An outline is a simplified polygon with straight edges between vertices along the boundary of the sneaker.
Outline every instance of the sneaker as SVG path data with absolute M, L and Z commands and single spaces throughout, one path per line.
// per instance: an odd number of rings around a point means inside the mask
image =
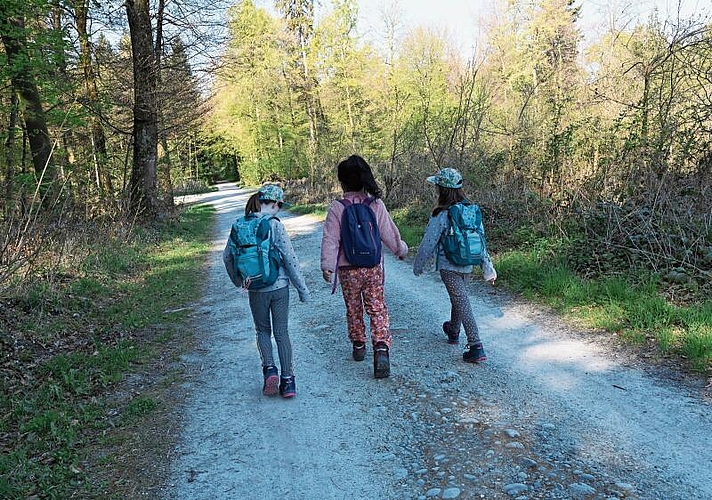
M 269 396 L 277 394 L 279 381 L 278 372 L 277 368 L 274 366 L 264 366 L 263 369 L 264 380 L 263 389 L 263 394 Z
M 467 345 L 468 350 L 463 353 L 463 361 L 470 363 L 479 363 L 485 361 L 487 358 L 482 343 L 478 343 L 473 345 Z
M 282 397 L 287 398 L 291 398 L 296 396 L 296 385 L 294 375 L 289 377 L 281 377 L 279 388 L 279 392 Z
M 356 361 L 363 361 L 365 357 L 366 350 L 366 346 L 364 342 L 353 342 L 353 359 Z
M 449 344 L 458 344 L 459 342 L 460 331 L 454 332 L 450 329 L 450 321 L 445 321 L 442 326 L 443 332 L 447 335 Z
M 379 342 L 374 347 L 374 378 L 385 378 L 389 377 L 390 373 L 389 350 L 388 346 L 384 342 Z

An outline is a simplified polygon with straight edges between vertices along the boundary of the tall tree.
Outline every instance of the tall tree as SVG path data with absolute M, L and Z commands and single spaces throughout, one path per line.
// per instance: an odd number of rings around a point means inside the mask
M 562 169 L 566 163 L 571 144 L 571 108 L 575 101 L 575 90 L 580 81 L 577 60 L 580 34 L 576 25 L 579 15 L 579 7 L 575 6 L 573 0 L 542 0 L 540 4 L 534 7 L 528 28 L 525 32 L 525 36 L 528 41 L 524 53 L 532 68 L 535 112 L 539 123 L 545 124 L 536 141 L 538 149 L 543 152 L 539 159 L 541 166 L 539 175 L 542 188 L 561 192 L 563 187 Z
M 125 5 L 129 24 L 132 51 L 134 92 L 133 119 L 133 161 L 129 189 L 130 206 L 132 210 L 141 211 L 150 217 L 159 214 L 159 205 L 157 183 L 158 110 L 157 103 L 157 86 L 158 70 L 153 41 L 153 32 L 149 4 L 149 0 L 127 0 Z
M 287 24 L 287 28 L 293 39 L 290 45 L 291 61 L 293 68 L 297 70 L 295 81 L 291 84 L 303 102 L 309 122 L 309 134 L 311 174 L 311 180 L 315 181 L 315 156 L 317 152 L 319 137 L 319 125 L 320 107 L 317 84 L 310 68 L 309 57 L 310 53 L 309 48 L 314 32 L 314 0 L 276 0 L 276 7 L 283 14 Z
M 41 96 L 33 76 L 33 58 L 28 49 L 27 30 L 25 26 L 25 14 L 27 10 L 25 3 L 14 0 L 0 1 L 0 36 L 3 42 L 13 88 L 19 96 L 23 117 L 32 155 L 32 159 L 36 175 L 41 184 L 43 192 L 56 180 L 56 170 L 51 163 L 52 146 Z
M 90 35 L 88 31 L 89 9 L 89 0 L 73 0 L 74 15 L 79 45 L 79 64 L 84 84 L 84 90 L 86 97 L 86 106 L 89 111 L 89 115 L 91 134 L 91 145 L 92 157 L 101 194 L 111 196 L 113 192 L 113 184 L 106 164 L 108 156 L 105 131 L 102 122 L 103 109 L 99 94 L 96 74 L 94 68 L 94 59 Z

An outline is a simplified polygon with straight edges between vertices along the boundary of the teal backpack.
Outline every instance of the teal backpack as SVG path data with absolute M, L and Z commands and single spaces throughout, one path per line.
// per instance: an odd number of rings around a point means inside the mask
M 272 239 L 272 232 L 270 222 L 274 217 L 270 216 L 261 217 L 255 214 L 251 214 L 241 217 L 232 225 L 228 245 L 232 257 L 235 274 L 240 276 L 244 288 L 251 290 L 257 290 L 273 284 L 277 279 L 282 259 L 278 249 L 274 245 Z
M 459 266 L 480 265 L 486 253 L 486 244 L 482 220 L 482 214 L 479 206 L 465 201 L 451 206 L 448 211 L 450 227 L 447 233 L 440 239 L 446 258 L 452 263 Z

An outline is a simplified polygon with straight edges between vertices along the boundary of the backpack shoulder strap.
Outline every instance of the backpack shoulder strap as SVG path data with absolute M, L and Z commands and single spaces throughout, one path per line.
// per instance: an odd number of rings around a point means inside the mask
M 456 203 L 455 203 L 448 208 L 448 217 L 451 219 L 461 213 L 463 206 L 460 202 Z
M 353 204 L 350 200 L 343 198 L 345 199 L 340 199 L 336 201 L 338 201 L 345 207 L 347 207 Z
M 251 214 L 255 216 L 250 219 L 256 222 L 256 225 L 254 229 L 256 234 L 255 235 L 258 241 L 264 240 L 269 234 L 271 230 L 270 221 L 274 217 L 270 215 L 266 215 L 261 217 Z M 255 221 L 255 219 L 259 219 L 259 221 Z

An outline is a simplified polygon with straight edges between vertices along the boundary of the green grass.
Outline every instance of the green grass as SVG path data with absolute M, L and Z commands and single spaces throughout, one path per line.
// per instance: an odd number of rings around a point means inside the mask
M 429 212 L 421 209 L 409 208 L 399 208 L 391 211 L 391 215 L 401 234 L 401 238 L 407 243 L 410 248 L 416 248 L 422 239 L 425 231 L 426 226 L 430 216 Z
M 157 403 L 149 397 L 145 397 L 139 396 L 131 401 L 127 406 L 123 413 L 122 417 L 125 422 L 134 422 L 138 420 L 143 416 L 150 413 L 157 407 Z
M 210 247 L 212 207 L 198 206 L 187 210 L 180 219 L 153 230 L 136 229 L 129 238 L 104 240 L 78 264 L 63 274 L 70 277 L 60 281 L 38 281 L 24 288 L 24 293 L 12 298 L 25 314 L 16 331 L 18 338 L 36 338 L 49 345 L 67 345 L 54 355 L 43 356 L 38 364 L 29 349 L 17 360 L 25 364 L 20 380 L 1 380 L 0 415 L 0 435 L 4 435 L 2 444 L 10 452 L 0 454 L 0 498 L 67 498 L 73 495 L 92 495 L 93 487 L 81 469 L 84 445 L 98 440 L 98 432 L 109 427 L 138 425 L 143 417 L 156 409 L 157 403 L 149 397 L 137 394 L 122 410 L 119 421 L 111 417 L 103 397 L 128 375 L 141 369 L 158 351 L 174 330 L 171 326 L 186 314 L 175 310 L 198 298 L 201 293 L 204 274 L 200 272 Z M 141 331 L 160 326 L 160 332 L 153 340 Z
M 688 305 L 677 305 L 666 300 L 662 293 L 663 286 L 654 275 L 643 275 L 635 274 L 597 279 L 583 279 L 568 268 L 566 262 L 556 256 L 561 254 L 562 242 L 551 243 L 544 240 L 528 249 L 504 252 L 497 257 L 496 262 L 499 278 L 505 285 L 529 298 L 545 303 L 564 315 L 571 317 L 590 327 L 604 329 L 632 342 L 653 341 L 661 353 L 684 356 L 693 370 L 704 370 L 712 366 L 712 301 L 700 302 Z
M 319 203 L 317 204 L 295 204 L 289 207 L 289 210 L 294 213 L 302 215 L 308 214 L 313 215 L 321 219 L 325 219 L 328 211 L 329 205 L 325 203 Z

